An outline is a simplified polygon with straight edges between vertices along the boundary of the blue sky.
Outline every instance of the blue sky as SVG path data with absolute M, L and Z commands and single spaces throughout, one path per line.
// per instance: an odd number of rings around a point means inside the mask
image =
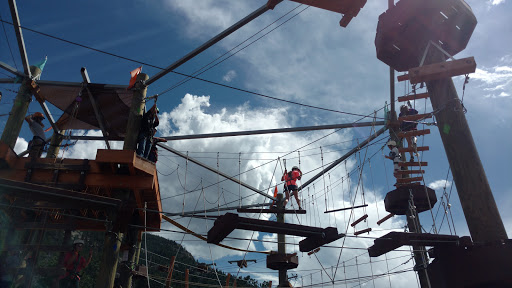
M 266 31 L 276 29 L 239 52 L 233 53 L 261 35 L 261 33 L 230 53 L 232 57 L 199 76 L 212 81 L 291 101 L 347 112 L 366 115 L 380 109 L 389 98 L 388 67 L 376 58 L 374 42 L 378 15 L 386 10 L 387 1 L 369 1 L 347 28 L 338 27 L 341 15 L 288 1 L 284 2 L 176 70 L 190 75 L 287 13 L 277 24 L 297 15 L 281 26 L 272 25 Z M 22 26 L 132 59 L 161 67 L 167 66 L 265 3 L 261 1 L 196 0 L 192 1 L 161 0 L 157 1 L 89 1 L 78 6 L 75 2 L 17 2 Z M 464 104 L 468 111 L 466 116 L 508 234 L 512 233 L 510 170 L 506 165 L 512 161 L 511 147 L 512 71 L 510 0 L 473 0 L 469 2 L 479 22 L 468 45 L 456 58 L 475 56 L 477 71 L 471 75 L 464 94 Z M 276 101 L 193 79 L 163 95 L 158 100 L 161 113 L 160 135 L 174 135 L 317 125 L 354 122 L 360 117 L 308 108 Z M 350 129 L 335 133 L 317 142 L 312 142 L 332 132 L 328 131 L 173 142 L 171 146 L 203 161 L 232 175 L 248 170 L 241 179 L 262 190 L 271 187 L 281 175 L 282 163 L 272 162 L 256 169 L 251 169 L 301 147 L 301 166 L 306 181 L 322 167 L 321 146 L 325 165 L 370 135 L 370 129 Z M 23 31 L 29 60 L 33 64 L 48 55 L 48 61 L 41 79 L 47 80 L 81 82 L 80 67 L 86 67 L 92 82 L 125 85 L 129 80 L 129 72 L 140 64 L 95 52 L 28 31 Z M 226 182 L 217 185 L 217 176 L 162 151 L 159 165 L 162 197 L 171 197 L 163 201 L 164 212 L 178 212 L 183 206 L 182 192 L 206 185 L 204 198 L 199 191 L 188 193 L 184 210 L 211 208 L 238 199 L 238 194 L 252 194 Z M 347 181 L 346 174 L 359 166 L 352 156 L 347 162 L 315 182 L 315 188 L 303 192 L 303 197 L 318 195 L 314 207 L 310 203 L 307 216 L 286 220 L 309 225 L 336 226 L 343 232 L 350 213 L 322 214 L 325 209 L 349 206 L 349 198 L 357 189 L 357 172 Z M 382 141 L 368 148 L 367 156 L 377 154 L 364 167 L 362 173 L 369 218 L 367 225 L 377 230 L 369 235 L 377 237 L 394 228 L 400 229 L 404 224 L 404 217 L 397 217 L 380 228 L 374 223 L 384 214 L 382 200 L 392 183 L 391 166 L 381 155 Z M 429 127 L 433 133 L 423 138 L 430 149 L 423 157 L 430 165 L 426 167 L 425 182 L 436 188 L 437 196 L 441 197 L 449 168 L 437 128 Z M 228 266 L 226 261 L 244 256 L 186 239 L 183 243 L 191 253 L 205 262 L 218 261 L 230 272 L 237 272 L 236 266 Z M 4 24 L 0 39 L 0 61 L 22 70 L 12 25 Z M 95 157 L 95 148 L 103 148 L 103 143 L 85 143 L 76 145 L 65 152 L 64 157 Z M 458 235 L 469 235 L 454 186 L 451 205 Z M 181 80 L 182 76 L 169 74 L 148 87 L 148 95 L 161 93 Z M 9 113 L 17 85 L 1 84 L 0 114 Z M 309 270 L 321 269 L 316 258 L 300 254 L 299 274 L 309 285 Z M 264 260 L 243 270 L 260 279 L 277 279 L 265 267 Z M 340 249 L 324 248 L 318 255 L 325 267 L 336 265 Z M 340 260 L 351 266 L 356 255 L 360 263 L 369 261 L 363 250 L 345 249 Z M 362 275 L 388 271 L 384 261 L 360 266 Z M 414 275 L 407 273 L 392 276 L 393 287 L 407 287 Z M 211 223 L 198 220 L 177 219 L 204 234 Z M 363 248 L 372 245 L 372 240 L 347 238 L 346 247 Z M 408 252 L 394 252 L 397 259 L 389 260 L 389 269 L 407 261 Z M 22 150 L 31 134 L 24 124 L 17 149 Z M 0 3 L 0 16 L 7 21 L 11 21 L 7 0 Z M 397 97 L 411 90 L 402 82 L 395 84 Z M 298 165 L 298 152 L 286 156 L 287 166 Z M 314 284 L 329 278 L 325 272 L 312 274 Z M 432 224 L 431 213 L 423 213 L 423 225 L 428 230 Z M 419 112 L 432 110 L 429 102 L 416 102 Z M 243 204 L 260 203 L 264 201 L 260 195 L 245 199 Z M 463 77 L 454 77 L 454 82 L 461 98 Z M 249 247 L 270 250 L 275 244 L 256 243 Z M 248 241 L 226 241 L 234 246 L 248 248 Z M 159 71 L 146 65 L 142 71 L 152 76 Z M 181 234 L 161 233 L 170 239 L 181 240 Z M 387 285 L 387 279 L 380 278 L 368 285 Z M 251 239 L 251 233 L 237 231 L 235 235 Z M 256 234 L 255 239 L 273 239 L 271 235 Z M 40 107 L 32 103 L 29 112 L 40 111 Z M 445 221 L 441 233 L 450 233 Z M 61 112 L 52 108 L 52 112 L 57 119 Z M 1 70 L 0 78 L 12 76 Z M 0 118 L 1 128 L 5 124 L 6 116 Z M 262 258 L 258 255 L 248 255 L 247 259 Z M 356 276 L 356 272 L 347 268 L 346 273 Z M 452 179 L 449 175 L 447 187 L 448 194 Z M 366 150 L 362 150 L 360 157 L 364 159 Z M 356 205 L 363 202 L 357 195 Z M 341 246 L 342 242 L 337 240 L 333 245 Z M 413 267 L 410 262 L 401 268 Z M 298 250 L 290 244 L 288 250 Z M 330 199 L 325 200 L 324 189 Z M 240 164 L 237 153 L 242 153 Z M 440 215 L 435 225 L 440 226 Z M 7 38 L 14 57 L 10 53 Z

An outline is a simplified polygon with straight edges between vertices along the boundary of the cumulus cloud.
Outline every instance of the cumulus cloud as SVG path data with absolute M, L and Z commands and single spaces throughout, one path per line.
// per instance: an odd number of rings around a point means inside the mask
M 452 183 L 450 182 L 452 181 L 442 180 L 437 180 L 428 184 L 427 186 L 434 190 L 442 189 L 446 187 L 450 187 Z
M 28 142 L 23 138 L 18 137 L 15 146 L 13 150 L 17 154 L 21 153 L 27 150 L 28 146 Z
M 237 73 L 233 70 L 228 71 L 223 77 L 223 80 L 227 82 L 231 82 L 237 75 Z
M 512 73 L 511 58 L 510 54 L 505 56 L 499 59 L 499 64 L 491 68 L 477 68 L 475 72 L 470 75 L 470 79 L 475 80 L 479 83 L 479 87 L 488 93 L 483 96 L 487 98 L 509 97 L 512 89 Z
M 505 3 L 506 0 L 489 0 L 488 3 L 489 4 L 493 6 L 495 6 Z

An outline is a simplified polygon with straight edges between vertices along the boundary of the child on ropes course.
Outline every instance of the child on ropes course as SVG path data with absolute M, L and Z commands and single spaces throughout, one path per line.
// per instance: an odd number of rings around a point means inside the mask
M 297 166 L 293 166 L 291 171 L 289 172 L 285 169 L 284 173 L 281 179 L 281 181 L 285 181 L 284 187 L 284 191 L 286 195 L 285 198 L 285 207 L 288 202 L 290 198 L 290 192 L 291 190 L 291 194 L 295 196 L 296 201 L 299 207 L 299 210 L 302 210 L 300 201 L 298 195 L 298 188 L 296 184 L 296 181 L 301 179 L 302 173 L 298 167 Z
M 151 148 L 152 144 L 152 139 L 155 130 L 159 123 L 158 115 L 159 111 L 155 103 L 148 111 L 144 113 L 141 121 L 141 125 L 137 140 L 137 147 L 136 154 L 142 157 L 148 158 Z
M 417 127 L 418 123 L 413 121 L 402 121 L 400 128 L 401 131 L 404 132 L 410 131 L 417 130 Z M 400 109 L 400 112 L 399 117 L 405 116 L 414 115 L 418 114 L 418 111 L 407 105 L 402 105 Z M 408 143 L 408 147 L 413 147 L 413 150 L 416 150 L 416 137 L 406 137 Z M 410 151 L 410 161 L 414 163 L 414 151 Z
M 398 173 L 397 173 L 400 169 L 400 167 L 398 163 L 401 162 L 401 157 L 397 147 L 396 148 L 396 143 L 394 140 L 390 140 L 387 144 L 388 148 L 390 149 L 389 156 L 385 156 L 385 158 L 390 159 L 393 161 L 394 167 L 394 171 L 393 175 L 397 178 L 398 178 Z

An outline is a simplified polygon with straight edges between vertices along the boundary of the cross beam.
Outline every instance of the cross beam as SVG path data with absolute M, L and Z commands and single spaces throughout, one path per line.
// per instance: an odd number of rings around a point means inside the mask
M 10 7 L 13 24 L 17 39 L 20 56 L 23 64 L 24 72 L 24 76 L 28 76 L 30 79 L 32 75 L 29 68 L 29 63 L 28 58 L 26 52 L 23 36 L 20 23 L 19 17 L 15 0 L 9 0 L 9 5 Z
M 25 77 L 25 75 L 21 73 L 13 67 L 1 61 L 0 62 L 0 68 L 1 68 L 17 76 L 24 77 Z M 0 83 L 12 83 L 13 81 L 13 79 L 0 79 Z M 8 82 L 3 82 L 6 81 Z

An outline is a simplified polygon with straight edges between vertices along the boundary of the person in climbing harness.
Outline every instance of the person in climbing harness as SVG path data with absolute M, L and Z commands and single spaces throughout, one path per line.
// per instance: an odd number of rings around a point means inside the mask
M 33 135 L 33 139 L 29 143 L 29 157 L 40 157 L 44 149 L 46 143 L 45 134 L 43 129 L 44 125 L 42 122 L 45 118 L 41 112 L 37 112 L 33 114 L 26 117 L 25 118 Z
M 401 131 L 404 132 L 410 131 L 417 130 L 417 122 L 413 121 L 402 121 L 400 128 Z M 400 109 L 400 112 L 399 117 L 405 116 L 414 115 L 418 114 L 418 111 L 407 105 L 402 105 Z M 408 147 L 413 147 L 413 151 L 410 151 L 410 161 L 413 162 L 414 160 L 414 155 L 416 148 L 416 137 L 412 136 L 414 137 L 406 137 L 408 143 Z
M 66 274 L 62 276 L 59 282 L 59 288 L 78 288 L 79 286 L 80 277 L 79 272 L 88 266 L 91 261 L 92 257 L 92 248 L 89 252 L 89 256 L 87 260 L 83 257 L 80 254 L 84 244 L 83 240 L 78 239 L 73 242 L 73 249 L 64 256 L 63 266 L 66 270 Z
M 285 169 L 284 173 L 281 179 L 281 181 L 285 181 L 284 187 L 285 197 L 285 207 L 288 202 L 290 198 L 290 190 L 292 195 L 294 195 L 294 196 L 299 207 L 299 210 L 302 210 L 300 201 L 298 195 L 298 188 L 296 184 L 296 181 L 301 179 L 302 173 L 300 169 L 296 166 L 292 166 L 292 171 L 288 172 L 285 167 Z
M 155 103 L 147 112 L 144 112 L 142 119 L 137 141 L 137 147 L 136 154 L 142 157 L 148 158 L 151 148 L 152 144 L 152 139 L 156 128 L 159 124 L 159 120 L 157 114 L 160 112 Z
M 167 142 L 167 140 L 163 138 L 157 137 L 154 136 L 156 132 L 156 129 L 154 129 L 154 131 L 152 139 L 152 145 L 150 149 L 150 151 L 148 155 L 148 160 L 155 163 L 156 164 L 158 160 L 158 154 L 157 143 L 162 142 Z
M 393 161 L 394 167 L 394 171 L 393 175 L 397 178 L 399 177 L 398 172 L 400 169 L 400 167 L 398 163 L 401 162 L 401 157 L 399 152 L 395 141 L 394 140 L 390 140 L 387 144 L 388 148 L 390 149 L 389 156 L 384 156 L 388 159 L 390 159 Z

